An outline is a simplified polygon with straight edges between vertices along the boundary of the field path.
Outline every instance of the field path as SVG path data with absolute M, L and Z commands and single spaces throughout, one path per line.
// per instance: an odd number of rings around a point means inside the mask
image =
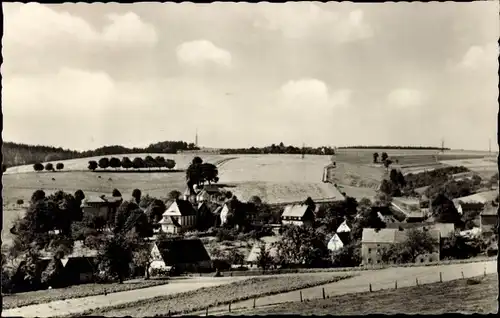
M 369 290 L 369 285 L 371 282 L 373 291 L 384 289 L 394 288 L 396 279 L 398 287 L 406 287 L 415 286 L 417 277 L 419 284 L 439 282 L 439 274 L 441 271 L 443 281 L 448 281 L 460 279 L 463 271 L 465 277 L 470 277 L 482 275 L 484 271 L 488 274 L 497 272 L 497 260 L 471 263 L 430 266 L 397 268 L 391 268 L 358 272 L 358 275 L 348 279 L 333 283 L 301 290 L 303 299 L 311 299 L 322 298 L 322 288 L 325 288 L 325 294 L 330 297 L 338 295 L 365 292 Z M 280 303 L 299 301 L 300 297 L 299 291 L 290 292 L 259 298 L 255 301 L 257 306 L 268 306 Z M 237 310 L 247 310 L 252 308 L 253 304 L 253 299 L 243 301 L 231 304 L 232 311 Z M 208 309 L 210 315 L 219 314 L 223 315 L 228 313 L 228 305 Z M 205 315 L 205 312 L 197 312 L 193 315 Z
M 191 279 L 173 280 L 169 284 L 139 289 L 107 294 L 106 296 L 101 295 L 54 301 L 48 303 L 26 306 L 4 310 L 2 312 L 3 317 L 11 316 L 24 317 L 50 317 L 67 315 L 80 313 L 90 309 L 104 308 L 109 306 L 133 302 L 138 300 L 154 298 L 154 297 L 180 293 L 198 289 L 204 287 L 211 287 L 231 283 L 240 280 L 246 279 L 248 277 L 225 277 L 221 278 L 203 277 L 196 277 Z

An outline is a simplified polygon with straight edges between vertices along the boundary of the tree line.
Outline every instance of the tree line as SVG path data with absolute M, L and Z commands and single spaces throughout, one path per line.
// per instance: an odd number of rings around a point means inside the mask
M 290 145 L 285 146 L 282 141 L 278 144 L 273 144 L 269 146 L 263 147 L 238 148 L 230 149 L 220 149 L 220 154 L 298 154 L 321 155 L 335 155 L 335 150 L 330 147 L 297 147 Z
M 33 169 L 38 172 L 39 171 L 43 171 L 43 170 L 47 171 L 51 171 L 53 172 L 57 170 L 58 171 L 60 171 L 64 169 L 64 164 L 62 163 L 57 163 L 54 168 L 54 166 L 53 163 L 47 163 L 44 165 L 41 163 L 36 163 L 33 165 Z
M 147 169 L 156 168 L 160 169 L 163 168 L 172 169 L 176 167 L 176 162 L 171 159 L 166 159 L 162 156 L 158 156 L 153 158 L 152 156 L 146 156 L 145 158 L 137 157 L 132 160 L 128 157 L 122 157 L 122 159 L 115 157 L 108 158 L 106 157 L 100 158 L 98 161 L 92 160 L 88 162 L 88 169 L 94 171 L 98 168 L 104 169 L 111 168 L 117 169 L 122 168 L 127 170 L 132 168 L 135 169 L 149 168 Z
M 3 163 L 8 167 L 30 164 L 34 164 L 40 162 L 58 161 L 79 158 L 98 156 L 106 156 L 131 153 L 167 153 L 174 154 L 179 151 L 194 150 L 200 150 L 193 143 L 189 143 L 182 141 L 161 141 L 150 145 L 144 148 L 129 148 L 117 145 L 107 146 L 101 147 L 93 150 L 83 151 L 78 151 L 66 149 L 60 147 L 56 147 L 37 145 L 32 145 L 10 142 L 4 142 L 2 146 Z
M 444 148 L 428 146 L 389 146 L 385 145 L 387 146 L 348 146 L 338 147 L 338 149 L 395 149 L 414 150 L 452 150 L 449 148 Z

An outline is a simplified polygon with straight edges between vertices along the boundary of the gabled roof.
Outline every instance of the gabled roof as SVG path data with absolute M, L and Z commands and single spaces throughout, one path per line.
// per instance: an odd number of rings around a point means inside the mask
M 350 232 L 351 230 L 349 226 L 348 227 L 347 222 L 345 219 L 342 224 L 337 228 L 337 233 L 342 232 Z
M 195 263 L 205 261 L 210 261 L 210 257 L 205 247 L 200 239 L 168 239 L 170 240 L 158 241 L 157 240 L 156 245 L 164 261 L 167 266 L 178 264 Z
M 98 250 L 89 248 L 83 244 L 83 241 L 75 241 L 74 244 L 73 250 L 71 254 L 65 256 L 64 258 L 86 258 L 97 257 L 98 253 Z M 44 250 L 40 252 L 40 256 L 44 258 L 49 259 L 53 258 L 54 254 L 53 252 L 45 250 Z
M 498 195 L 498 190 L 494 190 L 490 191 L 487 191 L 481 192 L 471 195 L 459 198 L 453 200 L 453 202 L 457 202 L 461 201 L 465 203 L 466 202 L 475 202 L 488 203 L 495 200 Z
M 455 225 L 452 223 L 437 223 L 430 225 L 428 228 L 430 229 L 439 231 L 441 237 L 447 237 L 451 235 L 455 232 Z
M 327 246 L 328 250 L 332 251 L 336 251 L 340 249 L 344 246 L 344 243 L 338 234 L 334 234 L 330 239 L 327 244 Z
M 377 231 L 375 229 L 365 228 L 364 227 L 362 235 L 362 243 L 398 243 L 403 242 L 406 238 L 407 230 L 390 229 L 384 228 L 386 229 L 381 229 Z M 439 242 L 440 234 L 439 230 L 428 229 L 428 233 Z
M 303 217 L 309 208 L 309 206 L 305 205 L 287 205 L 284 210 L 282 216 L 283 217 L 287 216 L 288 217 Z
M 486 209 L 481 213 L 481 216 L 497 216 L 498 214 L 498 207 L 490 207 Z
M 165 216 L 171 215 L 173 213 L 177 213 L 181 215 L 181 216 L 196 215 L 196 212 L 192 205 L 189 201 L 178 199 L 173 202 L 166 210 L 163 214 Z

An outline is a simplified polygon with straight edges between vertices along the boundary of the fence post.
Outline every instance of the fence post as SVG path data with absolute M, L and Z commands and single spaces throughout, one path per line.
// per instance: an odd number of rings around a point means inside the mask
M 486 267 L 484 267 L 484 276 L 486 276 Z
M 229 312 L 231 312 L 231 303 L 229 303 Z
M 416 278 L 416 286 L 419 286 L 418 278 Z
M 395 289 L 397 289 L 397 279 L 395 282 Z
M 300 301 L 301 302 L 303 302 L 302 291 L 299 291 Z
M 253 300 L 253 308 L 256 308 L 256 296 Z
M 372 286 L 370 282 L 369 287 L 369 291 L 372 292 Z
M 206 316 L 208 316 L 208 312 L 209 308 L 207 305 L 206 310 Z
M 322 288 L 322 293 L 323 299 L 326 299 L 325 292 L 325 288 Z
M 466 278 L 464 276 L 464 272 L 463 271 L 461 272 L 462 278 L 462 279 Z
M 169 309 L 168 313 L 168 317 L 171 317 L 171 311 Z
M 440 272 L 439 275 L 440 279 L 440 283 L 444 282 L 443 281 L 442 278 L 442 272 Z

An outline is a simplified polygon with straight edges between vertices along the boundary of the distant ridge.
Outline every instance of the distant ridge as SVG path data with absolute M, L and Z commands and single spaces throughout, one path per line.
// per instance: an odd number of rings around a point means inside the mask
M 338 149 L 397 149 L 416 150 L 452 150 L 449 148 L 434 147 L 428 146 L 389 146 L 385 145 L 387 146 L 348 146 L 338 147 Z

